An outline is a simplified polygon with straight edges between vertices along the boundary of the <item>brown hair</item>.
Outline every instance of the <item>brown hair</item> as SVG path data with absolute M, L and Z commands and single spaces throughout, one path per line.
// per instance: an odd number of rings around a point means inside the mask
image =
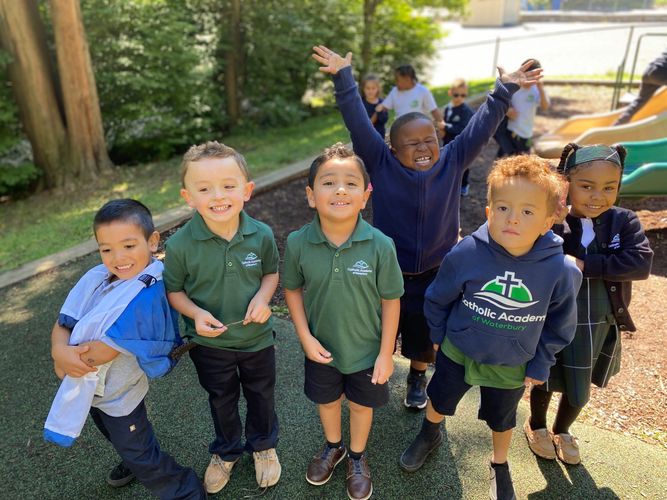
M 508 179 L 514 177 L 519 177 L 539 186 L 544 190 L 547 197 L 547 208 L 550 216 L 557 210 L 562 192 L 565 186 L 560 175 L 550 167 L 549 162 L 535 155 L 518 155 L 499 159 L 494 165 L 487 178 L 487 200 L 490 205 L 497 189 Z
M 250 179 L 250 175 L 245 158 L 239 152 L 232 148 L 216 141 L 210 141 L 197 145 L 192 145 L 184 155 L 181 163 L 180 176 L 182 186 L 185 187 L 184 180 L 188 169 L 189 163 L 199 161 L 210 158 L 233 158 L 236 162 L 245 178 L 248 182 Z
M 450 90 L 457 88 L 464 87 L 468 88 L 468 86 L 465 79 L 461 78 L 455 78 L 452 82 L 450 86 Z
M 370 182 L 369 175 L 365 167 L 363 160 L 341 142 L 337 142 L 323 151 L 311 164 L 308 177 L 308 185 L 312 190 L 317 173 L 322 165 L 328 161 L 334 159 L 341 159 L 350 158 L 357 163 L 364 180 L 364 188 L 367 188 Z

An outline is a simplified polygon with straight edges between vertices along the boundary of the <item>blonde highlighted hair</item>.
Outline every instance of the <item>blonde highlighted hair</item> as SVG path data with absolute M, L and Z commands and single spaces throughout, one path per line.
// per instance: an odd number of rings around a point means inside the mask
M 246 180 L 250 182 L 250 175 L 245 158 L 239 152 L 232 148 L 216 141 L 209 141 L 198 145 L 194 145 L 190 147 L 183 157 L 180 169 L 180 177 L 182 186 L 185 187 L 184 180 L 190 163 L 212 158 L 233 158 L 239 167 Z

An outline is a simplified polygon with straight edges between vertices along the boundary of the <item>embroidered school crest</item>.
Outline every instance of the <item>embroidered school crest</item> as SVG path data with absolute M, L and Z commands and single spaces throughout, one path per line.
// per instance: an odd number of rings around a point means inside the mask
M 617 233 L 618 234 L 614 235 L 608 246 L 609 246 L 610 249 L 616 249 L 620 248 L 620 235 Z
M 247 268 L 252 267 L 254 267 L 261 263 L 261 259 L 255 254 L 253 252 L 249 252 L 241 264 L 245 267 Z
M 363 260 L 359 260 L 351 267 L 346 269 L 354 275 L 365 276 L 372 273 L 373 271 L 367 263 Z
M 485 284 L 480 291 L 473 294 L 475 298 L 488 302 L 501 309 L 508 310 L 516 310 L 530 307 L 540 301 L 534 301 L 530 290 L 523 284 L 523 280 L 516 277 L 514 272 L 506 270 L 504 276 L 497 276 Z

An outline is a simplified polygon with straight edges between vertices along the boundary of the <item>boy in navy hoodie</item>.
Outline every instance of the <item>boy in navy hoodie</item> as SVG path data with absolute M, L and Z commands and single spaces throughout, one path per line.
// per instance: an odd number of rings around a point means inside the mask
M 426 405 L 426 372 L 428 364 L 434 362 L 435 354 L 429 335 L 429 329 L 423 314 L 425 290 L 433 280 L 444 256 L 454 247 L 459 237 L 460 189 L 463 175 L 491 137 L 506 113 L 513 93 L 522 85 L 534 85 L 541 77 L 541 69 L 528 70 L 532 60 L 510 74 L 499 67 L 499 76 L 494 89 L 454 141 L 440 149 L 436 130 L 430 117 L 418 112 L 405 113 L 394 121 L 389 132 L 390 146 L 377 134 L 365 110 L 352 73 L 352 52 L 343 57 L 321 44 L 313 48 L 313 57 L 321 66 L 318 70 L 332 75 L 337 105 L 350 134 L 354 151 L 363 161 L 368 171 L 373 188 L 373 225 L 394 241 L 400 266 L 403 273 L 405 292 L 401 299 L 401 308 L 398 331 L 401 337 L 401 354 L 411 360 L 404 403 L 407 408 L 422 410 Z
M 491 498 L 515 499 L 507 458 L 512 431 L 516 424 L 516 409 L 526 386 L 545 383 L 556 354 L 572 340 L 576 326 L 576 294 L 582 278 L 574 262 L 563 255 L 561 238 L 550 231 L 558 208 L 562 186 L 557 174 L 550 169 L 547 162 L 535 156 L 516 156 L 497 161 L 488 178 L 487 222 L 445 256 L 435 279 L 426 292 L 424 311 L 431 331 L 431 338 L 437 351 L 436 370 L 427 389 L 429 400 L 421 431 L 400 458 L 400 466 L 411 473 L 422 466 L 426 458 L 443 441 L 440 425 L 446 415 L 454 415 L 458 402 L 473 385 L 480 385 L 481 401 L 478 418 L 485 421 L 492 431 L 493 451 L 491 463 Z

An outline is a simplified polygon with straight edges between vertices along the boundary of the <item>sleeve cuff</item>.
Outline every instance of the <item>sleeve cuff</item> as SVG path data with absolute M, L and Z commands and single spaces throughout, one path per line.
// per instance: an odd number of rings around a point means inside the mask
M 334 75 L 333 76 L 334 88 L 337 93 L 348 89 L 356 84 L 353 77 L 352 72 L 352 66 L 347 66 Z

